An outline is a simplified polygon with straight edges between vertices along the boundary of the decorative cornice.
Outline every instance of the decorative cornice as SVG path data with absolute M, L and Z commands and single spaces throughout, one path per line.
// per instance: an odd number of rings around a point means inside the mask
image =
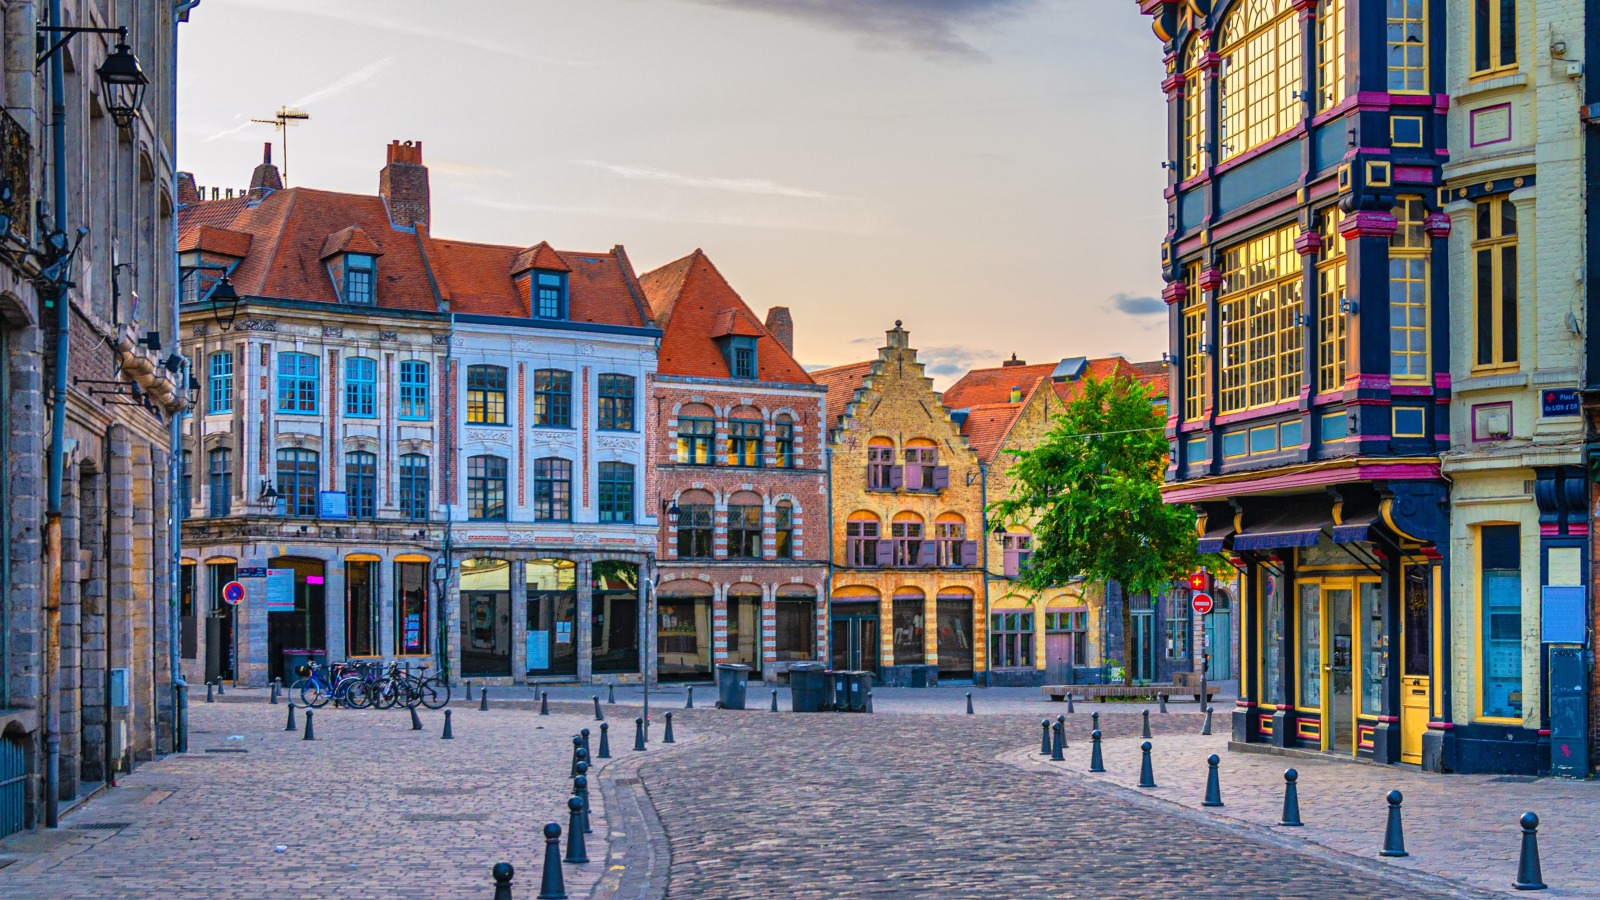
M 1382 238 L 1386 239 L 1393 236 L 1397 229 L 1397 219 L 1392 213 L 1362 210 L 1347 215 L 1339 225 L 1340 234 L 1347 239 L 1369 237 Z
M 1294 241 L 1294 248 L 1300 256 L 1312 256 L 1318 253 L 1321 245 L 1320 235 L 1314 231 L 1307 230 L 1300 233 Z
M 1424 224 L 1425 231 L 1431 238 L 1440 239 L 1448 238 L 1452 231 L 1452 222 L 1449 216 L 1442 212 L 1435 212 L 1426 217 Z
M 1188 288 L 1187 284 L 1183 282 L 1173 282 L 1166 285 L 1163 289 L 1161 294 L 1162 298 L 1169 306 L 1182 303 L 1187 296 Z

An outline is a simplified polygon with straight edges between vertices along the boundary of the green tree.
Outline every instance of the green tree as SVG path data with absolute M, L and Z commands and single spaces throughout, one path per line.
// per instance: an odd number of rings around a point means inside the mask
M 1121 614 L 1124 641 L 1132 633 L 1131 610 L 1126 596 L 1140 592 L 1157 593 L 1204 562 L 1198 551 L 1194 514 L 1186 507 L 1166 505 L 1159 493 L 1169 449 L 1164 435 L 1163 407 L 1154 406 L 1152 392 L 1131 377 L 1117 376 L 1104 380 L 1088 379 L 1045 438 L 1031 450 L 1009 451 L 1017 458 L 1010 471 L 1014 483 L 1007 497 L 991 505 L 991 518 L 1005 525 L 1028 525 L 1033 533 L 1032 553 L 1022 581 L 1032 589 L 1060 585 L 1079 575 L 1099 583 L 1116 582 L 1125 593 Z M 1124 667 L 1124 683 L 1131 683 L 1132 665 Z

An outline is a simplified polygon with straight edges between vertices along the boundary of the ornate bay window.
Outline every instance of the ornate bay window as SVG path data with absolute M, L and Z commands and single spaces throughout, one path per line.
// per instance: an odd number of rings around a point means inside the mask
M 1205 404 L 1205 352 L 1206 304 L 1204 294 L 1199 285 L 1200 264 L 1196 262 L 1184 267 L 1182 284 L 1186 287 L 1182 308 L 1182 337 L 1184 392 L 1183 417 L 1185 421 L 1195 421 L 1203 416 Z
M 1226 249 L 1222 255 L 1223 280 L 1217 304 L 1221 339 L 1221 413 L 1225 414 L 1265 406 L 1297 397 L 1301 379 L 1301 341 L 1299 325 L 1302 261 L 1294 245 L 1298 226 L 1290 225 Z
M 1399 93 L 1421 93 L 1426 91 L 1426 24 L 1423 0 L 1388 0 L 1387 37 L 1388 90 Z
M 1333 108 L 1345 99 L 1347 89 L 1345 0 L 1319 0 L 1316 23 L 1317 57 L 1317 87 L 1316 110 L 1320 112 Z
M 1317 264 L 1317 322 L 1318 362 L 1317 393 L 1342 389 L 1346 374 L 1346 348 L 1347 314 L 1345 308 L 1346 294 L 1346 242 L 1339 228 L 1340 213 L 1336 207 L 1328 207 L 1317 214 L 1317 233 L 1319 241 Z
M 1474 313 L 1475 335 L 1474 367 L 1481 369 L 1516 369 L 1518 362 L 1518 230 L 1516 205 L 1506 197 L 1498 196 L 1477 201 L 1475 212 L 1475 228 L 1472 249 L 1474 261 L 1475 295 Z
M 1186 180 L 1196 177 L 1203 171 L 1206 163 L 1207 114 L 1205 93 L 1206 81 L 1199 63 L 1206 51 L 1205 42 L 1196 37 L 1190 41 L 1184 60 L 1182 99 L 1183 155 L 1181 163 L 1181 179 Z
M 1426 378 L 1429 370 L 1427 355 L 1428 303 L 1427 299 L 1430 239 L 1425 229 L 1426 210 L 1420 196 L 1402 196 L 1397 198 L 1394 211 L 1397 227 L 1390 240 L 1389 280 L 1390 374 L 1394 379 L 1415 380 Z
M 1302 31 L 1299 15 L 1291 0 L 1246 0 L 1227 15 L 1220 32 L 1220 160 L 1231 159 L 1288 131 L 1300 122 L 1303 108 L 1299 96 L 1303 88 L 1302 67 Z

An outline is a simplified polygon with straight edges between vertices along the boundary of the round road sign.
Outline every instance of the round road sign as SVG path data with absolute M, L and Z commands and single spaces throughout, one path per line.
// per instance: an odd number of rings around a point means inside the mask
M 1207 614 L 1213 609 L 1213 599 L 1209 594 L 1202 592 L 1197 592 L 1192 596 L 1191 605 L 1194 612 L 1202 616 Z
M 238 605 L 244 599 L 245 593 L 245 588 L 239 581 L 230 581 L 223 586 L 222 591 L 223 600 L 230 605 Z

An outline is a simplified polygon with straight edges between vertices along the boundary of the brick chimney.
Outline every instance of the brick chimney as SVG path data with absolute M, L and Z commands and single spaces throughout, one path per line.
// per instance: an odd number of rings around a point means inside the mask
M 177 175 L 177 202 L 180 206 L 195 203 L 201 202 L 202 198 L 194 177 L 193 173 L 179 171 Z
M 1015 353 L 1013 353 L 1010 359 L 1002 361 L 1002 367 L 1016 367 L 1025 366 L 1026 362 L 1019 359 Z
M 426 228 L 430 223 L 430 195 L 428 170 L 422 163 L 422 142 L 394 140 L 387 148 L 387 163 L 380 173 L 379 193 L 386 200 L 392 224 L 402 227 L 420 225 Z
M 263 162 L 254 169 L 248 194 L 251 199 L 258 199 L 266 195 L 268 191 L 282 190 L 284 186 L 282 180 L 280 172 L 272 162 L 271 155 L 272 143 L 264 142 Z
M 793 356 L 794 350 L 794 323 L 789 308 L 781 306 L 769 308 L 765 322 L 765 326 L 779 344 L 789 353 Z

